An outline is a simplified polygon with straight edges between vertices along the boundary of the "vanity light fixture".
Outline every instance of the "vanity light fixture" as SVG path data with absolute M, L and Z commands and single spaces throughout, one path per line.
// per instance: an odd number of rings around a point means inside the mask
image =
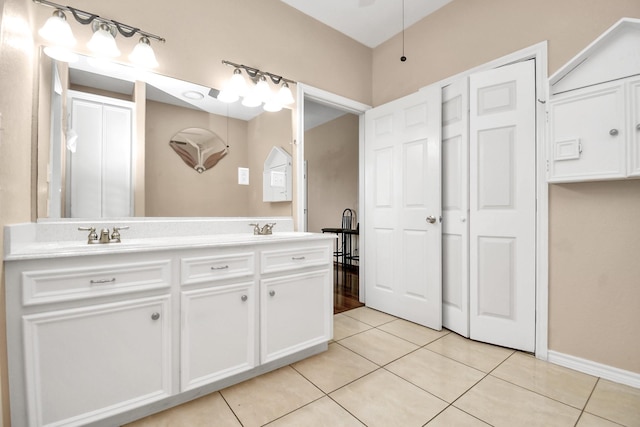
M 234 71 L 230 80 L 224 85 L 217 98 L 220 101 L 230 103 L 242 98 L 242 105 L 249 107 L 256 107 L 263 105 L 264 110 L 272 112 L 280 111 L 286 105 L 292 104 L 294 100 L 289 84 L 295 84 L 296 82 L 275 74 L 232 62 L 223 59 L 222 64 L 234 67 Z M 246 80 L 243 75 L 243 70 L 254 85 L 249 88 Z M 278 88 L 274 91 L 269 83 L 269 81 Z
M 69 50 L 76 44 L 64 11 L 69 12 L 81 25 L 91 25 L 94 33 L 87 46 L 96 56 L 104 58 L 112 58 L 119 57 L 121 53 L 116 44 L 115 37 L 118 33 L 127 38 L 138 34 L 141 38 L 129 56 L 129 60 L 135 65 L 146 68 L 154 68 L 159 66 L 150 43 L 150 38 L 164 43 L 165 39 L 154 34 L 143 31 L 136 27 L 113 20 L 101 17 L 98 15 L 68 6 L 61 5 L 45 0 L 33 0 L 34 3 L 41 4 L 55 9 L 53 16 L 49 18 L 43 27 L 39 30 L 39 34 L 46 40 L 53 44 L 44 48 L 45 54 L 54 58 L 68 62 L 78 57 Z

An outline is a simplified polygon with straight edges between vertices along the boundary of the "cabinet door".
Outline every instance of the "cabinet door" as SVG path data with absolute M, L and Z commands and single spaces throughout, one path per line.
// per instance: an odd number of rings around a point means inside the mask
M 250 369 L 256 366 L 256 302 L 253 282 L 237 284 L 182 292 L 181 374 L 181 390 L 185 391 Z
M 568 182 L 624 178 L 626 174 L 626 135 L 623 85 L 617 84 L 602 85 L 597 89 L 590 88 L 571 94 L 557 96 L 550 104 L 550 161 L 549 182 Z
M 283 276 L 261 280 L 261 362 L 266 363 L 331 339 L 333 327 L 332 297 L 332 276 L 329 268 L 324 270 Z
M 629 83 L 631 104 L 630 113 L 629 131 L 631 132 L 629 140 L 629 176 L 640 176 L 640 80 L 636 80 Z
M 23 317 L 29 426 L 70 424 L 81 425 L 167 397 L 171 394 L 171 328 L 169 295 L 151 298 L 30 315 Z

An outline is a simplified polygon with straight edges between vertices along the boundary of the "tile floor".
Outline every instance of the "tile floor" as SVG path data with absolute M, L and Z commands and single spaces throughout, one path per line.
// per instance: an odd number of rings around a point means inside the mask
M 284 427 L 340 426 L 399 427 L 424 426 L 434 427 L 451 426 L 575 426 L 579 427 L 640 426 L 640 390 L 594 377 L 541 361 L 527 354 L 468 340 L 446 330 L 437 332 L 362 306 L 334 316 L 334 341 L 330 343 L 328 351 L 128 425 L 128 427 L 165 426 Z

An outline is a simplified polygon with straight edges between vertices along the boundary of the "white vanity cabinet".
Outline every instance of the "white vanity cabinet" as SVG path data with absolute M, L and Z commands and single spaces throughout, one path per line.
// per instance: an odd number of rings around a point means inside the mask
M 332 335 L 333 305 L 333 237 L 321 234 L 287 232 L 270 236 L 238 235 L 184 236 L 167 239 L 160 246 L 157 240 L 89 245 L 83 242 L 57 243 L 9 244 L 5 264 L 8 360 L 12 426 L 111 426 L 123 424 L 297 361 L 325 350 Z M 29 227 L 5 230 L 5 235 L 33 236 Z
M 258 364 L 257 349 L 257 296 L 255 278 L 255 258 L 253 250 L 244 252 L 212 250 L 205 256 L 183 257 L 181 261 L 181 344 L 180 348 L 181 386 L 182 391 L 193 389 L 254 368 Z
M 8 332 L 12 410 L 16 426 L 81 425 L 170 396 L 172 392 L 171 326 L 172 322 L 170 286 L 171 265 L 169 260 L 125 259 L 121 257 L 102 259 L 84 257 L 80 259 L 57 259 L 6 263 Z
M 333 289 L 331 249 L 330 245 L 302 245 L 283 248 L 266 248 L 261 251 L 260 310 L 261 322 L 261 363 L 267 363 L 314 345 L 331 340 L 333 331 Z

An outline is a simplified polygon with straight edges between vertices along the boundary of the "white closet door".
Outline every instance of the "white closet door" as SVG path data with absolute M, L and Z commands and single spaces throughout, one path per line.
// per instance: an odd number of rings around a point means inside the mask
M 76 153 L 70 153 L 70 175 L 68 180 L 70 188 L 70 196 L 67 202 L 70 209 L 70 216 L 74 218 L 98 218 L 102 216 L 102 165 L 103 161 L 102 142 L 103 129 L 102 112 L 102 104 L 88 100 L 76 98 L 70 98 L 71 122 L 71 128 L 78 134 Z
M 469 171 L 468 150 L 469 132 L 468 125 L 469 93 L 468 78 L 463 78 L 442 89 L 442 203 L 443 215 L 442 246 L 443 326 L 465 337 L 469 337 Z
M 436 86 L 367 111 L 365 115 L 365 203 L 366 221 L 364 229 L 366 293 L 366 302 L 368 306 L 435 329 L 441 329 L 441 225 L 439 219 L 441 212 L 441 167 L 440 144 L 441 122 L 441 89 Z
M 535 136 L 535 74 L 534 61 L 530 60 L 472 75 L 470 81 L 470 213 L 472 219 L 470 226 L 470 323 L 472 339 L 533 352 L 535 344 L 535 211 L 536 207 L 535 188 L 536 141 Z
M 103 164 L 102 217 L 126 217 L 133 216 L 132 205 L 132 108 L 110 105 L 104 105 L 103 110 L 104 129 L 103 144 Z
M 76 152 L 69 155 L 69 190 L 67 204 L 71 217 L 79 218 L 126 217 L 133 215 L 132 171 L 133 113 L 131 102 L 123 101 L 81 92 L 69 91 L 69 102 L 71 114 L 71 127 L 78 135 Z

